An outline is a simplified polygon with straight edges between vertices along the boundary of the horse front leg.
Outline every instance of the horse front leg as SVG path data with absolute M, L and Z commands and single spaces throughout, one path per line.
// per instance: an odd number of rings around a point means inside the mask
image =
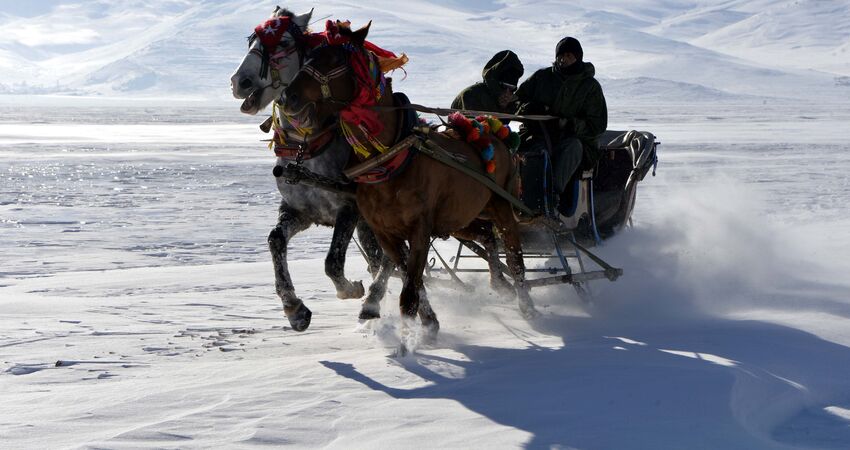
M 377 277 L 382 267 L 384 255 L 380 245 L 377 240 L 374 233 L 363 218 L 360 219 L 356 227 L 357 235 L 366 260 L 368 264 L 368 270 L 373 278 Z
M 359 316 L 359 320 L 370 320 L 380 318 L 380 302 L 386 294 L 387 286 L 390 277 L 395 269 L 396 265 L 389 256 L 383 256 L 380 266 L 372 283 L 369 287 L 369 291 L 367 296 L 363 302 Z
M 379 269 L 376 273 L 376 276 L 369 288 L 369 293 L 363 303 L 359 317 L 360 320 L 368 320 L 380 318 L 380 302 L 386 294 L 388 280 L 395 270 L 397 266 L 404 277 L 406 273 L 406 248 L 403 241 L 392 237 L 388 235 L 378 235 L 371 233 L 376 245 L 382 250 L 382 256 Z
M 514 281 L 514 286 L 518 300 L 520 311 L 525 318 L 530 319 L 539 315 L 529 294 L 529 290 L 525 283 L 525 269 L 519 231 L 513 213 L 511 205 L 506 201 L 500 198 L 494 198 L 491 204 L 495 225 L 505 246 L 507 263 L 513 275 Z
M 277 226 L 271 231 L 268 237 L 268 242 L 273 264 L 275 276 L 275 286 L 277 294 L 283 303 L 284 311 L 293 329 L 300 332 L 306 330 L 310 325 L 312 313 L 295 294 L 294 288 L 288 268 L 287 259 L 287 248 L 289 240 L 299 232 L 304 230 L 307 226 L 303 219 L 299 218 L 298 214 L 284 203 L 281 203 Z
M 337 212 L 331 244 L 325 260 L 325 273 L 332 281 L 336 289 L 338 298 L 342 299 L 359 298 L 363 296 L 365 292 L 362 282 L 351 282 L 345 277 L 344 269 L 347 250 L 357 224 L 360 219 L 357 209 L 352 205 L 345 205 Z
M 424 269 L 427 263 L 428 250 L 430 243 L 430 230 L 426 229 L 423 224 L 413 233 L 409 241 L 409 250 L 403 287 L 400 297 L 400 310 L 402 317 L 402 341 L 399 353 L 403 355 L 416 346 L 417 342 L 416 334 L 414 330 L 415 318 L 419 314 L 424 332 L 423 340 L 427 343 L 434 342 L 439 329 L 439 322 L 436 315 L 428 302 L 424 287 L 423 278 Z

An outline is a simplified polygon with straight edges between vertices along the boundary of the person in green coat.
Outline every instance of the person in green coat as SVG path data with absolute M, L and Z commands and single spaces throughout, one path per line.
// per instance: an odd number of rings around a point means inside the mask
M 582 164 L 586 167 L 593 167 L 600 157 L 597 139 L 607 128 L 607 105 L 600 85 L 594 77 L 595 71 L 593 64 L 583 61 L 583 50 L 578 40 L 572 37 L 566 37 L 559 42 L 556 48 L 556 60 L 551 67 L 538 70 L 520 86 L 516 93 L 521 105 L 519 114 L 546 114 L 556 116 L 561 120 L 547 122 L 541 126 L 529 128 L 533 137 L 529 149 L 546 149 L 545 129 L 552 144 L 551 157 L 555 193 L 560 194 L 576 171 Z
M 451 108 L 465 110 L 510 113 L 514 113 L 518 107 L 514 93 L 519 80 L 524 72 L 524 68 L 518 56 L 510 50 L 503 50 L 494 55 L 482 70 L 483 81 L 475 84 L 461 91 L 452 103 Z

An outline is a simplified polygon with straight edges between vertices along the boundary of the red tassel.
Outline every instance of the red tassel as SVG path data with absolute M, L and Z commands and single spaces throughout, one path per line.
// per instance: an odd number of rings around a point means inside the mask
M 465 121 L 465 119 L 462 114 L 458 113 L 460 112 L 457 112 L 450 114 L 448 118 L 449 124 L 453 126 L 460 126 L 461 123 Z
M 487 173 L 494 173 L 496 169 L 496 164 L 494 160 L 489 160 L 486 165 L 486 169 Z

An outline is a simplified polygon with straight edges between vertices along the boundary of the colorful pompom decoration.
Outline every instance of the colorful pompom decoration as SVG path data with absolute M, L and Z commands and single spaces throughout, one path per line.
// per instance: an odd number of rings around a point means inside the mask
M 448 117 L 449 125 L 456 129 L 467 141 L 480 151 L 487 173 L 495 173 L 496 167 L 494 158 L 495 151 L 490 134 L 507 144 L 510 152 L 514 153 L 519 146 L 520 142 L 518 134 L 512 131 L 497 118 L 490 116 L 480 116 L 473 120 L 467 118 L 457 111 Z
M 495 150 L 492 144 L 491 143 L 488 147 L 483 150 L 481 154 L 483 159 L 486 161 L 492 160 L 494 157 Z

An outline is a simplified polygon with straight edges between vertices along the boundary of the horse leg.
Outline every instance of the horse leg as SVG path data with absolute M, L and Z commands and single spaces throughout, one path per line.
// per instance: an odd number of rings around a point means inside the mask
M 420 301 L 424 298 L 419 294 L 424 293 L 423 274 L 427 259 L 430 240 L 430 231 L 421 223 L 409 240 L 409 252 L 407 260 L 407 270 L 400 298 L 400 311 L 403 319 L 402 330 L 402 339 L 400 354 L 406 354 L 409 349 L 415 342 L 413 327 L 416 315 L 420 313 L 426 340 L 433 341 L 439 329 L 439 324 L 436 315 L 428 304 L 423 309 Z
M 369 292 L 362 305 L 359 320 L 368 320 L 380 318 L 380 302 L 385 295 L 389 278 L 392 274 L 396 266 L 388 256 L 384 256 L 381 261 L 381 264 L 372 283 L 369 287 Z
M 508 265 L 513 275 L 515 288 L 520 310 L 523 316 L 528 319 L 540 315 L 535 308 L 525 283 L 525 270 L 518 228 L 514 218 L 511 205 L 506 201 L 500 198 L 494 198 L 491 204 L 495 224 L 505 246 Z
M 493 226 L 491 222 L 477 219 L 461 231 L 452 234 L 456 238 L 475 241 L 481 244 L 488 256 L 487 260 L 490 277 L 490 285 L 493 290 L 501 294 L 513 294 L 514 288 L 505 278 L 501 268 L 496 237 L 493 231 Z
M 419 294 L 420 302 L 418 312 L 419 317 L 425 332 L 423 336 L 423 343 L 428 344 L 433 344 L 436 340 L 440 325 L 436 315 L 431 306 L 425 289 L 423 285 L 419 290 Z
M 363 303 L 359 317 L 360 320 L 368 320 L 380 318 L 380 302 L 386 294 L 386 287 L 389 279 L 397 266 L 404 275 L 406 264 L 404 257 L 406 250 L 402 241 L 394 239 L 388 236 L 377 237 L 374 233 L 370 233 L 378 246 L 383 249 L 380 266 L 375 278 L 369 288 L 369 293 Z
M 356 228 L 359 241 L 368 265 L 368 271 L 373 277 L 377 277 L 383 263 L 383 253 L 374 233 L 365 221 L 361 219 L 358 223 Z
M 346 205 L 339 209 L 336 217 L 331 245 L 325 260 L 325 273 L 332 280 L 337 292 L 337 297 L 341 299 L 358 298 L 362 297 L 365 292 L 362 282 L 351 282 L 344 276 L 344 268 L 347 250 L 354 232 L 355 227 L 360 218 L 356 208 L 352 205 Z
M 419 302 L 418 315 L 422 324 L 430 332 L 425 334 L 429 343 L 434 340 L 439 329 L 439 323 L 427 297 L 423 278 L 422 286 L 419 290 Z M 410 256 L 410 252 L 407 246 L 402 244 L 399 250 L 399 259 L 403 262 L 397 266 L 402 277 L 406 278 L 408 270 L 407 261 Z M 425 249 L 426 258 L 422 268 L 423 272 L 427 259 L 428 247 L 430 247 L 430 238 Z
M 295 294 L 294 288 L 288 268 L 287 259 L 287 247 L 289 239 L 307 227 L 307 223 L 298 216 L 296 212 L 288 207 L 285 203 L 281 203 L 277 226 L 271 231 L 268 237 L 268 242 L 273 264 L 275 276 L 275 286 L 277 294 L 282 301 L 285 313 L 293 329 L 297 331 L 304 331 L 309 327 L 312 313 Z

